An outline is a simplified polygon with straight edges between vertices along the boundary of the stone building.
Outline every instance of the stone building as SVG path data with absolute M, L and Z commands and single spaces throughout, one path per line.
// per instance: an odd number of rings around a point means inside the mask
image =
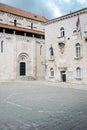
M 36 79 L 40 78 L 44 79 L 45 75 L 45 67 L 44 63 L 45 59 L 45 35 L 44 30 L 45 32 L 45 27 L 44 23 L 48 20 L 47 19 L 41 16 L 24 11 L 7 5 L 0 3 L 0 81 L 10 81 L 22 79 L 23 80 Z
M 41 79 L 45 79 L 49 81 L 58 82 L 82 83 L 83 83 L 87 84 L 87 8 L 85 8 L 57 18 L 56 19 L 48 20 L 45 18 L 41 16 L 24 11 L 4 4 L 0 3 L 0 81 L 5 81 L 24 80 Z
M 46 80 L 57 82 L 57 81 L 75 83 L 87 83 L 87 8 L 86 8 L 79 10 L 63 16 L 47 21 L 45 25 L 45 34 L 46 52 L 46 69 L 47 67 L 46 74 Z

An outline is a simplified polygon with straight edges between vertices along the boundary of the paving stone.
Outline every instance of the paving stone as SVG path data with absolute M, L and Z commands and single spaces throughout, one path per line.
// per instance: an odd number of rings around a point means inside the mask
M 40 81 L 36 82 L 37 81 L 34 81 L 30 82 L 24 82 L 4 83 L 0 83 L 0 130 L 87 130 L 87 90 L 86 86 L 82 85 L 79 86 L 75 84 L 64 84 L 52 83 Z

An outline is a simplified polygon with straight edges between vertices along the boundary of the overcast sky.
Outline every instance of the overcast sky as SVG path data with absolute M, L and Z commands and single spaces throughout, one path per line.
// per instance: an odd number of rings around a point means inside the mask
M 3 3 L 19 8 L 23 10 L 25 10 L 36 14 L 41 15 L 49 19 L 55 18 L 61 16 L 65 14 L 67 14 L 74 11 L 87 7 L 87 0 L 0 0 L 1 3 Z

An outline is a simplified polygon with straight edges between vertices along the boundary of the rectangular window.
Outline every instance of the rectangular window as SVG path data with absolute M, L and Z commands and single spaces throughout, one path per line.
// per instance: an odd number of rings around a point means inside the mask
M 81 47 L 79 43 L 77 43 L 76 46 L 76 57 L 79 58 L 81 57 Z
M 81 56 L 80 49 L 81 48 L 76 48 L 76 57 L 80 57 Z
M 81 72 L 79 70 L 77 73 L 77 78 L 80 78 L 81 76 Z

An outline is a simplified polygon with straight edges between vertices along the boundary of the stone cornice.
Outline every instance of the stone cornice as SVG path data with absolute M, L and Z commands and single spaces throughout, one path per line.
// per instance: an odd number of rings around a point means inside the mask
M 48 20 L 45 24 L 45 25 L 54 23 L 59 21 L 73 17 L 84 13 L 87 13 L 87 8 L 86 8 L 73 12 L 70 13 L 59 17 L 54 19 Z

